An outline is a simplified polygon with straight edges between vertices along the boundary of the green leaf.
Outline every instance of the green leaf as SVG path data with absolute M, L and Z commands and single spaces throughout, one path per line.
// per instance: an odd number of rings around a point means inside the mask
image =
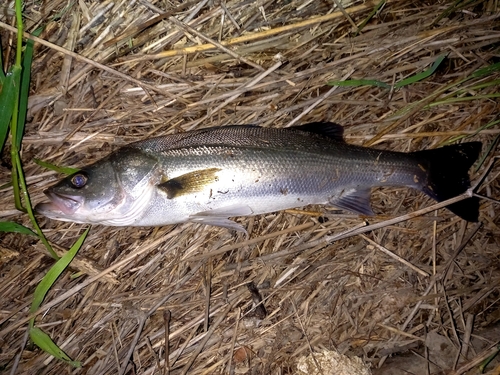
M 20 149 L 25 127 L 28 103 L 29 91 L 30 86 L 31 68 L 33 57 L 34 41 L 28 38 L 26 45 L 22 61 L 22 71 L 20 92 L 19 99 L 19 113 L 16 138 L 17 148 Z M 43 27 L 40 27 L 32 33 L 35 36 L 39 36 L 43 30 Z
M 37 236 L 37 234 L 30 229 L 24 226 L 14 222 L 0 222 L 0 231 L 3 232 L 12 232 L 24 234 Z
M 14 65 L 5 77 L 0 95 L 0 153 L 3 148 L 8 132 L 10 122 L 15 104 L 18 101 L 21 68 Z
M 335 81 L 331 81 L 327 82 L 327 85 L 333 86 L 350 87 L 355 86 L 353 87 L 366 86 L 375 86 L 390 89 L 390 85 L 387 84 L 383 82 L 375 80 L 359 79 L 360 80 L 355 80 Z
M 470 78 L 475 78 L 482 77 L 486 75 L 488 75 L 498 70 L 500 70 L 500 63 L 496 63 L 488 66 L 477 70 L 471 74 Z
M 422 72 L 409 77 L 398 82 L 394 85 L 395 88 L 399 88 L 413 83 L 418 82 L 428 77 L 434 73 L 438 67 L 446 57 L 446 55 L 440 55 L 435 61 L 430 68 Z
M 30 313 L 37 311 L 41 305 L 47 293 L 60 275 L 70 263 L 81 247 L 90 229 L 90 226 L 80 237 L 66 254 L 57 261 L 51 268 L 43 278 L 35 290 L 34 296 L 30 310 Z M 34 318 L 29 322 L 33 327 L 34 323 Z
M 37 164 L 45 168 L 56 171 L 56 172 L 65 174 L 70 175 L 75 173 L 79 171 L 81 169 L 76 168 L 66 167 L 60 167 L 56 165 L 35 158 L 34 161 Z
M 73 361 L 64 351 L 57 346 L 47 334 L 37 327 L 30 327 L 29 334 L 32 341 L 40 348 L 49 354 L 75 367 L 81 367 L 81 363 L 77 361 Z

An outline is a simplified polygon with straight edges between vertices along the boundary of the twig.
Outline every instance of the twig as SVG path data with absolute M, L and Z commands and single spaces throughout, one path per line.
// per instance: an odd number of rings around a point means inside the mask
M 217 250 L 204 254 L 193 256 L 183 260 L 186 261 L 196 261 L 204 259 L 210 257 L 218 255 L 246 246 L 261 242 L 271 238 L 277 237 L 288 233 L 301 231 L 305 229 L 310 228 L 316 224 L 309 222 L 304 224 L 299 225 L 279 231 L 273 232 L 266 235 L 244 241 L 243 242 L 224 246 Z
M 226 317 L 229 312 L 233 307 L 233 303 L 231 303 L 225 310 L 217 319 L 206 334 L 201 342 L 199 343 L 197 348 L 193 354 L 192 354 L 190 359 L 181 372 L 181 375 L 186 375 L 194 362 L 203 349 L 205 345 L 216 329 L 222 322 Z
M 94 276 L 77 285 L 53 300 L 44 304 L 35 312 L 9 326 L 0 332 L 0 338 L 16 329 L 31 319 L 64 301 L 89 285 L 97 281 L 103 276 L 108 274 L 135 259 L 139 255 L 151 250 L 168 239 L 177 235 L 182 232 L 182 228 L 179 227 L 174 230 L 164 237 L 158 239 L 149 245 L 144 247 L 111 266 Z
M 164 342 L 165 349 L 164 352 L 165 359 L 164 360 L 164 369 L 163 374 L 165 375 L 169 375 L 170 373 L 170 368 L 169 357 L 170 353 L 169 350 L 169 346 L 170 326 L 171 314 L 170 310 L 165 310 L 163 314 L 165 330 L 164 337 L 165 344 Z
M 250 66 L 251 66 L 260 71 L 266 71 L 263 67 L 239 55 L 235 52 L 226 47 L 222 44 L 206 36 L 202 33 L 193 28 L 186 24 L 178 20 L 174 17 L 170 17 L 169 20 L 170 21 L 186 32 L 192 33 L 193 34 L 210 43 L 215 46 L 222 51 L 228 54 L 236 59 L 245 63 Z
M 310 106 L 303 110 L 303 112 L 287 124 L 286 127 L 288 127 L 292 126 L 297 122 L 303 117 L 311 111 L 322 102 L 337 90 L 339 86 L 333 86 L 329 90 L 310 105 Z M 354 71 L 352 68 L 349 72 L 344 75 L 341 79 L 341 81 L 345 81 L 349 76 L 351 76 Z
M 248 90 L 255 85 L 260 81 L 280 67 L 282 65 L 282 61 L 279 61 L 265 71 L 261 73 L 251 81 L 244 84 L 241 89 L 235 90 L 237 92 L 234 94 L 214 109 L 198 120 L 193 122 L 189 126 L 186 130 L 190 130 L 194 128 L 199 124 L 209 118 L 212 113 L 216 113 L 221 109 L 241 95 L 243 92 Z
M 212 289 L 211 285 L 212 281 L 212 264 L 210 260 L 210 258 L 206 264 L 204 275 L 205 275 L 204 279 L 205 289 L 205 314 L 204 327 L 204 331 L 207 332 L 209 328 L 210 305 L 210 304 Z
M 234 332 L 231 343 L 231 347 L 229 351 L 229 352 L 228 373 L 231 374 L 232 372 L 232 362 L 234 354 L 234 350 L 236 342 L 238 332 L 239 322 L 241 318 L 241 308 L 239 307 L 238 306 L 237 313 L 234 329 Z
M 222 9 L 223 9 L 225 14 L 227 15 L 231 22 L 237 30 L 240 30 L 241 27 L 239 25 L 227 8 L 225 4 L 225 0 L 224 0 L 220 2 L 220 5 Z
M 308 27 L 315 24 L 332 20 L 338 18 L 342 17 L 345 15 L 340 11 L 323 16 L 310 18 L 310 19 L 293 24 L 275 28 L 261 32 L 253 33 L 239 37 L 226 40 L 221 42 L 222 45 L 227 46 L 235 44 L 244 43 L 259 39 L 267 38 L 273 35 L 289 31 L 293 31 L 301 28 Z M 128 62 L 135 61 L 158 59 L 207 51 L 216 48 L 212 43 L 188 47 L 180 49 L 165 51 L 157 54 L 141 56 L 141 57 L 128 60 Z M 351 14 L 373 8 L 377 3 L 371 1 L 364 4 L 352 7 L 347 9 L 348 13 Z M 388 0 L 387 3 L 393 2 L 396 0 Z
M 181 4 L 172 10 L 158 15 L 154 17 L 142 24 L 138 26 L 125 31 L 121 34 L 103 43 L 103 47 L 107 48 L 113 44 L 117 43 L 124 39 L 129 38 L 152 26 L 156 24 L 162 20 L 167 18 L 191 6 L 199 3 L 199 0 L 193 0 Z
M 482 363 L 484 360 L 498 352 L 500 349 L 497 341 L 497 343 L 492 345 L 479 354 L 468 363 L 459 368 L 455 371 L 450 373 L 450 375 L 460 375 L 465 373 L 474 367 L 475 367 Z
M 150 340 L 149 337 L 146 337 L 146 343 L 151 355 L 155 360 L 156 366 L 158 369 L 158 371 L 161 371 L 161 367 L 159 359 L 157 354 L 153 348 Z
M 353 29 L 357 32 L 359 32 L 358 26 L 356 24 L 352 19 L 348 13 L 347 13 L 342 4 L 339 0 L 334 0 L 335 3 L 345 17 L 353 27 Z
M 465 359 L 467 358 L 468 350 L 469 350 L 470 340 L 472 335 L 474 319 L 474 314 L 468 313 L 466 313 L 466 323 L 464 329 L 465 333 L 462 341 L 462 345 L 461 356 Z
M 171 96 L 168 92 L 157 87 L 146 83 L 140 80 L 134 78 L 126 74 L 120 72 L 114 69 L 90 59 L 83 56 L 40 38 L 32 35 L 24 31 L 23 36 L 52 49 L 90 65 L 94 67 L 107 72 L 115 76 L 119 77 L 136 85 L 144 87 L 149 89 L 155 92 L 160 93 L 164 95 Z M 17 32 L 17 29 L 5 23 L 0 21 L 0 27 L 4 27 L 3 28 L 13 32 Z
M 202 264 L 203 263 L 199 262 L 175 285 L 166 296 L 160 299 L 147 313 L 142 315 L 139 319 L 138 326 L 134 338 L 126 355 L 123 359 L 119 375 L 125 374 L 127 368 L 131 357 L 139 340 L 141 334 L 143 330 L 145 324 L 148 318 L 172 296 L 182 286 L 201 268 Z
M 320 374 L 324 375 L 324 372 L 322 367 L 318 361 L 317 360 L 306 330 L 303 324 L 294 301 L 291 297 L 290 300 L 294 309 L 294 312 L 300 325 L 303 334 L 306 339 L 309 350 L 310 353 L 316 366 L 316 368 L 319 372 Z
M 431 275 L 427 272 L 422 270 L 411 263 L 407 261 L 403 258 L 392 252 L 386 248 L 376 242 L 365 236 L 361 234 L 360 233 L 360 237 L 374 246 L 379 250 L 407 266 L 423 276 L 427 277 Z
M 426 296 L 433 289 L 436 282 L 446 277 L 446 273 L 449 266 L 453 263 L 456 255 L 450 257 L 440 273 L 433 275 L 430 279 L 430 283 L 425 291 L 422 295 L 422 297 Z M 401 329 L 405 330 L 417 312 L 420 306 L 424 299 L 420 299 L 415 306 L 403 324 Z M 465 245 L 467 243 L 470 241 L 479 228 L 481 224 L 479 222 L 475 229 L 474 227 L 469 234 L 460 246 L 455 250 L 454 254 L 458 254 Z
M 10 373 L 10 375 L 12 375 L 16 374 L 21 357 L 29 337 L 29 332 L 30 328 L 28 327 L 27 327 L 20 346 L 19 351 L 15 357 Z

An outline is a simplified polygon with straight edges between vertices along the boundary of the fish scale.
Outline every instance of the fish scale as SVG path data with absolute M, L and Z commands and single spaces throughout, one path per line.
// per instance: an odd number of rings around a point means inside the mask
M 240 125 L 204 129 L 149 139 L 133 143 L 118 150 L 48 189 L 46 194 L 52 202 L 39 204 L 36 211 L 50 218 L 67 221 L 122 226 L 156 226 L 190 221 L 244 230 L 229 217 L 255 215 L 313 204 L 329 204 L 365 215 L 373 215 L 369 202 L 371 188 L 378 186 L 403 186 L 420 190 L 439 202 L 462 193 L 470 186 L 468 170 L 477 158 L 481 149 L 481 143 L 471 142 L 430 150 L 405 153 L 380 150 L 347 144 L 342 137 L 343 127 L 332 123 L 311 123 L 299 127 L 279 129 Z M 466 220 L 478 220 L 478 202 L 476 198 L 469 198 L 447 207 Z M 75 182 L 84 181 L 84 186 L 75 186 Z

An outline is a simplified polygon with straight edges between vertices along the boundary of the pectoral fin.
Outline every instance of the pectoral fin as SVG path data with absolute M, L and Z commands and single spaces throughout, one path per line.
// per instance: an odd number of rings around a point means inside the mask
M 200 212 L 190 216 L 189 219 L 190 222 L 198 223 L 222 227 L 229 229 L 247 233 L 244 227 L 237 223 L 232 220 L 228 219 L 229 217 L 240 216 L 248 216 L 253 214 L 253 210 L 249 206 L 243 205 L 234 205 L 211 210 Z
M 340 208 L 345 209 L 360 214 L 368 216 L 375 216 L 370 206 L 370 202 L 371 188 L 359 188 L 343 192 L 340 196 L 335 196 L 330 199 L 330 203 Z
M 210 168 L 202 170 L 198 170 L 173 178 L 161 183 L 157 187 L 166 194 L 169 199 L 172 199 L 178 196 L 192 193 L 202 191 L 206 185 L 218 180 L 216 173 L 222 169 L 217 168 Z

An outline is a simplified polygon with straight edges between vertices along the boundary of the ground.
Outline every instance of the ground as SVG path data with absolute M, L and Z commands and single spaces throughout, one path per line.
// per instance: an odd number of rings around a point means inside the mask
M 479 141 L 484 145 L 479 160 L 470 170 L 475 192 L 482 196 L 479 223 L 468 223 L 444 209 L 417 214 L 435 202 L 415 190 L 399 188 L 375 189 L 371 200 L 376 217 L 363 217 L 331 207 L 316 206 L 235 220 L 244 226 L 248 234 L 188 223 L 156 228 L 113 228 L 94 225 L 75 260 L 49 291 L 35 322 L 73 359 L 81 362 L 81 369 L 56 360 L 27 340 L 28 312 L 36 286 L 54 263 L 36 237 L 10 233 L 0 236 L 0 367 L 13 374 L 84 374 L 298 374 L 298 363 L 309 355 L 315 365 L 331 352 L 359 358 L 374 373 L 430 373 L 476 374 L 482 361 L 494 353 L 499 342 L 500 251 L 498 163 L 487 169 L 498 155 L 500 5 L 495 1 L 455 2 L 389 0 L 376 9 L 378 2 L 300 1 L 211 1 L 69 2 L 56 1 L 24 4 L 25 29 L 30 34 L 40 25 L 46 26 L 35 45 L 27 128 L 22 147 L 22 157 L 32 202 L 43 201 L 43 191 L 62 176 L 35 163 L 35 158 L 60 166 L 81 167 L 134 140 L 206 127 L 245 123 L 279 128 L 316 121 L 332 121 L 344 125 L 346 142 L 404 152 L 435 148 L 452 143 Z M 14 209 L 8 142 L 0 171 L 0 219 L 31 225 L 26 215 Z M 60 255 L 69 249 L 87 226 L 38 218 L 46 235 Z M 4 65 L 12 61 L 15 50 L 12 12 L 2 5 L 0 32 Z M 498 375 L 498 362 L 491 362 L 485 370 Z

